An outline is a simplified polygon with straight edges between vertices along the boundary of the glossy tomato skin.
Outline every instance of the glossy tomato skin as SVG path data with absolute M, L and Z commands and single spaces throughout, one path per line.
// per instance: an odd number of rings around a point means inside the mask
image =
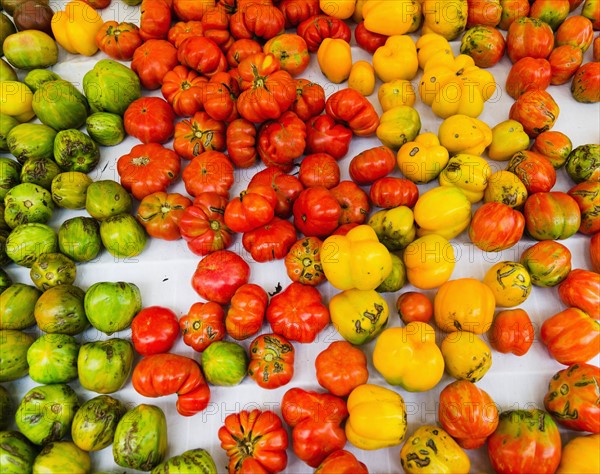
M 322 14 L 318 14 L 307 19 L 300 23 L 297 28 L 297 34 L 301 36 L 306 42 L 310 52 L 316 52 L 322 42 L 326 38 L 341 39 L 350 43 L 351 35 L 351 31 L 348 25 L 342 20 Z
M 304 189 L 299 195 L 293 205 L 294 226 L 306 236 L 314 236 L 323 238 L 331 234 L 338 226 L 341 213 L 341 206 L 333 195 L 328 189 L 321 186 L 318 186 Z
M 519 308 L 500 311 L 495 317 L 490 332 L 490 343 L 494 349 L 501 353 L 511 353 L 517 356 L 522 356 L 528 352 L 534 340 L 534 328 L 527 312 Z
M 309 52 L 306 43 L 302 37 L 296 34 L 290 33 L 284 33 L 268 40 L 263 47 L 264 53 L 273 53 L 280 61 L 282 70 L 289 72 L 292 76 L 296 76 L 302 73 L 308 66 L 310 59 Z
M 528 16 L 530 9 L 530 2 L 527 0 L 500 0 L 500 6 L 502 7 L 502 11 L 500 21 L 498 25 L 499 29 L 508 30 L 511 24 L 518 18 Z
M 253 54 L 262 52 L 262 47 L 260 43 L 252 39 L 237 39 L 228 50 L 226 56 L 228 63 L 231 68 L 237 68 L 242 60 Z
M 233 198 L 226 206 L 224 214 L 224 219 L 227 226 L 235 232 L 243 233 L 251 231 L 260 227 L 270 222 L 274 216 L 274 205 L 276 201 L 276 196 L 274 191 L 270 186 L 254 184 L 250 186 L 237 197 Z
M 564 84 L 570 80 L 582 63 L 583 59 L 583 54 L 580 48 L 572 45 L 565 44 L 554 48 L 548 58 L 551 69 L 551 84 L 556 85 Z
M 530 151 L 532 151 L 542 155 L 550 161 L 555 169 L 562 167 L 566 162 L 569 155 L 573 148 L 572 142 L 567 135 L 561 132 L 549 130 L 538 135 L 531 146 Z
M 278 119 L 266 122 L 261 126 L 257 140 L 257 151 L 263 162 L 266 166 L 275 166 L 280 168 L 285 171 L 290 171 L 293 165 L 293 160 L 300 157 L 303 153 L 306 146 L 306 126 L 302 120 L 293 112 L 288 110 L 281 115 Z
M 364 27 L 364 20 L 356 25 L 354 33 L 355 39 L 358 46 L 372 54 L 380 47 L 384 45 L 388 38 L 388 36 L 377 33 L 371 32 Z
M 600 202 L 600 182 L 591 180 L 587 180 L 576 185 L 567 192 L 577 203 L 581 212 L 581 223 L 579 228 L 579 232 L 588 235 L 594 234 L 600 231 L 600 220 L 598 217 L 598 202 Z
M 529 89 L 520 95 L 509 111 L 509 118 L 516 120 L 522 124 L 524 130 L 530 138 L 536 138 L 539 134 L 552 128 L 558 117 L 560 110 L 558 105 L 551 95 L 547 91 L 536 89 Z
M 349 180 L 344 180 L 330 190 L 333 195 L 337 200 L 341 207 L 341 212 L 339 220 L 339 225 L 354 224 L 358 225 L 365 223 L 369 215 L 371 208 L 369 197 L 365 191 L 355 183 Z
M 192 277 L 192 286 L 197 293 L 203 298 L 209 301 L 213 301 L 220 304 L 228 304 L 237 289 L 248 281 L 250 274 L 250 266 L 240 256 L 233 252 L 228 250 L 219 250 L 204 257 L 199 263 Z
M 339 184 L 340 180 L 340 168 L 334 157 L 326 153 L 313 153 L 305 156 L 300 163 L 299 178 L 304 187 L 322 186 L 328 189 L 333 188 Z
M 233 184 L 234 180 L 234 169 L 233 165 L 227 156 L 222 152 L 210 150 L 204 152 L 193 158 L 189 164 L 184 169 L 182 173 L 182 177 L 187 192 L 192 196 L 196 196 L 202 192 L 215 192 L 225 197 L 229 197 L 229 190 Z
M 137 353 L 143 356 L 153 354 L 168 352 L 173 346 L 179 335 L 179 326 L 176 314 L 171 310 L 167 308 L 159 306 L 152 306 L 141 309 L 133 319 L 131 324 L 132 340 L 135 349 Z
M 525 227 L 525 219 L 521 213 L 513 209 L 508 205 L 498 202 L 491 202 L 484 204 L 475 211 L 468 228 L 468 234 L 470 239 L 476 246 L 485 251 L 500 251 L 512 247 L 519 241 L 523 234 Z
M 203 84 L 201 101 L 205 111 L 213 119 L 219 121 L 230 122 L 236 119 L 239 115 L 237 109 L 237 98 L 239 94 L 239 84 L 236 79 L 227 72 L 218 72 L 211 76 L 210 80 Z
M 460 52 L 468 55 L 472 57 L 476 66 L 483 68 L 488 68 L 493 66 L 499 62 L 504 55 L 506 44 L 504 37 L 497 28 L 487 25 L 479 25 L 468 29 L 462 38 Z
M 600 406 L 598 402 L 598 385 L 600 381 L 600 368 L 590 364 L 582 363 L 573 365 L 559 371 L 550 379 L 548 388 L 544 398 L 544 405 L 546 409 L 562 426 L 573 430 L 600 433 Z
M 555 423 L 547 412 L 537 409 L 528 410 L 511 410 L 500 413 L 498 427 L 488 439 L 488 452 L 493 469 L 498 473 L 512 473 L 527 472 L 554 473 L 560 463 L 561 451 L 561 443 L 560 434 Z
M 237 168 L 248 168 L 254 165 L 258 157 L 258 153 L 256 149 L 256 138 L 257 132 L 253 123 L 243 118 L 238 118 L 227 125 L 226 138 L 226 145 L 228 156 Z
M 537 240 L 558 240 L 566 239 L 576 233 L 580 227 L 581 219 L 581 213 L 576 201 L 566 193 L 554 191 L 549 192 L 541 192 L 530 195 L 524 204 L 523 214 L 525 218 L 525 224 L 528 234 Z
M 223 308 L 218 304 L 214 302 L 206 302 L 208 303 L 197 302 L 192 305 L 186 314 L 179 321 L 179 326 L 182 332 L 184 343 L 198 352 L 202 352 L 213 342 L 221 340 L 225 337 L 225 326 L 224 322 L 225 314 Z
M 172 43 L 177 49 L 186 38 L 193 36 L 204 36 L 205 30 L 201 21 L 189 20 L 191 21 L 178 21 L 170 28 L 167 37 L 168 41 Z
M 520 262 L 526 269 L 530 275 L 533 284 L 537 286 L 548 287 L 556 286 L 565 279 L 571 270 L 571 252 L 567 247 L 560 243 L 553 240 L 545 240 L 539 242 L 523 251 L 521 255 Z
M 433 305 L 430 299 L 425 294 L 414 291 L 409 291 L 399 295 L 396 302 L 396 306 L 400 319 L 406 324 L 407 324 L 413 321 L 420 321 L 428 324 L 433 315 Z
M 251 283 L 247 283 L 238 288 L 231 299 L 230 306 L 227 312 L 225 320 L 226 329 L 228 335 L 237 340 L 242 340 L 257 334 L 262 327 L 269 298 L 267 293 L 261 286 Z
M 129 105 L 124 114 L 124 122 L 125 130 L 128 134 L 137 138 L 143 143 L 165 143 L 173 136 L 174 130 L 174 123 L 175 116 L 172 108 L 164 99 L 157 97 L 142 97 L 134 101 Z
M 139 32 L 139 28 L 135 24 L 126 22 L 106 21 L 96 35 L 96 43 L 100 50 L 112 58 L 117 60 L 130 61 L 133 57 L 134 52 L 143 42 Z
M 303 21 L 311 17 L 320 13 L 319 0 L 282 0 L 278 3 L 278 7 L 282 12 L 285 19 L 285 28 L 290 28 L 298 26 Z
M 589 245 L 589 252 L 592 265 L 592 268 L 595 272 L 600 273 L 600 231 L 591 237 Z
M 188 207 L 192 205 L 192 201 L 187 197 L 177 193 L 155 192 L 143 198 L 138 208 L 136 217 L 151 237 L 167 240 L 176 240 L 182 237 L 179 228 L 179 223 L 184 210 Z
M 267 167 L 254 175 L 250 181 L 249 186 L 256 184 L 265 184 L 271 186 L 275 191 L 277 198 L 277 202 L 275 206 L 275 215 L 282 218 L 287 218 L 291 216 L 293 204 L 301 192 L 304 188 L 297 177 L 292 175 L 287 174 L 279 168 L 275 167 Z
M 328 153 L 338 161 L 347 154 L 351 141 L 353 135 L 351 130 L 345 126 L 337 122 L 328 115 L 324 114 L 311 117 L 306 123 L 307 132 L 306 149 L 306 153 Z
M 170 71 L 165 74 L 162 81 L 161 92 L 163 96 L 172 107 L 176 115 L 188 117 L 193 115 L 202 109 L 202 86 L 206 81 L 206 79 L 193 70 L 181 65 L 178 65 Z
M 376 130 L 379 125 L 379 116 L 373 106 L 367 98 L 354 89 L 346 88 L 338 91 L 329 96 L 326 101 L 325 108 L 327 114 L 337 121 L 343 123 L 351 129 L 355 136 L 369 136 L 374 135 Z
M 545 90 L 550 85 L 552 73 L 549 61 L 544 58 L 540 58 L 524 57 L 515 62 L 510 69 L 506 82 L 506 90 L 511 97 L 517 99 L 523 92 L 533 88 Z
M 180 121 L 175 125 L 173 145 L 173 149 L 184 159 L 190 160 L 204 152 L 212 150 L 221 151 L 225 149 L 226 141 L 225 135 L 226 131 L 226 126 L 224 122 L 214 119 L 206 111 L 198 111 L 191 117 Z
M 281 10 L 270 2 L 243 1 L 238 3 L 238 10 L 230 17 L 230 30 L 235 39 L 257 37 L 264 40 L 268 40 L 284 32 L 285 18 Z
M 146 42 L 153 39 L 160 40 L 167 38 L 171 22 L 172 14 L 170 4 L 162 0 L 145 0 L 140 7 L 140 34 L 142 39 Z
M 349 168 L 350 177 L 359 185 L 366 185 L 373 184 L 376 180 L 384 177 L 392 172 L 396 164 L 396 157 L 394 153 L 390 148 L 384 146 L 380 146 L 364 150 L 353 158 L 350 163 Z
M 275 334 L 263 334 L 253 340 L 249 348 L 250 360 L 248 368 L 248 375 L 261 387 L 267 389 L 274 389 L 285 385 L 291 381 L 294 373 L 294 363 L 295 353 L 293 344 L 282 336 Z
M 522 181 L 526 188 L 529 195 L 539 192 L 548 192 L 552 189 L 556 182 L 556 172 L 550 161 L 540 154 L 529 150 L 524 150 L 513 155 L 508 163 L 507 170 L 513 173 Z
M 318 383 L 324 388 L 334 395 L 341 397 L 348 396 L 352 390 L 358 386 L 367 382 L 369 376 L 366 357 L 362 350 L 352 345 L 346 341 L 335 341 L 317 355 L 315 361 L 316 375 Z
M 145 42 L 135 50 L 132 60 L 131 65 L 132 70 L 139 76 L 141 84 L 145 89 L 152 90 L 160 88 L 164 77 L 169 71 L 179 64 L 177 56 L 177 49 L 168 41 L 161 39 L 152 39 Z
M 315 474 L 368 474 L 368 470 L 365 464 L 361 462 L 350 452 L 342 449 L 342 450 L 335 451 L 325 458 L 315 470 Z
M 419 194 L 417 185 L 408 179 L 390 176 L 386 176 L 375 181 L 371 186 L 369 193 L 370 200 L 375 206 L 388 209 L 400 206 L 405 206 L 412 208 L 416 204 Z
M 306 122 L 312 117 L 317 116 L 322 113 L 325 107 L 325 92 L 322 86 L 317 83 L 314 83 L 306 79 L 300 78 L 296 80 L 296 98 L 290 109 L 292 111 L 302 120 Z
M 245 250 L 249 252 L 254 260 L 258 262 L 264 262 L 283 259 L 297 239 L 296 230 L 292 223 L 284 219 L 275 216 L 267 223 L 257 228 L 245 233 L 242 238 L 242 244 Z
M 520 17 L 513 21 L 508 29 L 506 41 L 508 58 L 514 63 L 520 59 L 525 57 L 540 58 L 547 58 L 552 50 L 554 43 L 554 34 L 551 27 L 543 21 L 538 19 L 526 17 Z
M 592 318 L 596 320 L 600 320 L 600 274 L 595 272 L 583 269 L 573 269 L 567 276 L 558 286 L 558 291 L 561 301 L 566 305 L 578 308 L 585 312 Z
M 117 160 L 117 168 L 122 186 L 131 192 L 136 199 L 141 200 L 154 192 L 164 192 L 173 181 L 179 177 L 181 166 L 181 160 L 177 154 L 157 143 L 148 143 L 134 146 L 129 154 L 124 155 Z
M 290 248 L 284 260 L 287 274 L 292 281 L 296 281 L 309 286 L 316 286 L 326 280 L 322 267 L 320 259 L 321 249 L 323 241 L 316 237 L 306 237 L 295 242 Z
M 182 41 L 177 51 L 177 57 L 180 63 L 185 66 L 195 70 L 199 73 L 210 78 L 216 73 L 226 71 L 228 67 L 227 59 L 217 44 L 211 39 L 201 36 L 192 36 Z

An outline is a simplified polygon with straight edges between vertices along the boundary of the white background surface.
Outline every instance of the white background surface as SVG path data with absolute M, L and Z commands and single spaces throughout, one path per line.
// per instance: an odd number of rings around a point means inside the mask
M 294 344 L 296 350 L 295 375 L 289 385 L 270 391 L 261 389 L 248 377 L 237 387 L 211 387 L 211 402 L 206 410 L 190 418 L 181 417 L 175 410 L 176 395 L 153 399 L 138 396 L 129 381 L 124 388 L 112 395 L 131 406 L 142 402 L 161 406 L 168 419 L 169 457 L 202 446 L 212 454 L 220 471 L 224 473 L 227 459 L 216 434 L 226 415 L 245 409 L 272 409 L 278 412 L 282 395 L 291 387 L 321 390 L 315 379 L 314 359 L 318 353 L 340 337 L 330 324 L 312 344 Z M 115 259 L 105 251 L 93 262 L 78 265 L 75 284 L 84 289 L 99 281 L 126 281 L 134 283 L 142 290 L 143 306 L 158 305 L 169 307 L 180 316 L 184 315 L 193 303 L 201 300 L 191 287 L 190 279 L 200 258 L 189 251 L 184 241 L 169 242 L 151 239 L 140 256 L 126 261 Z M 543 407 L 543 399 L 550 376 L 563 367 L 552 359 L 539 339 L 539 327 L 546 318 L 564 309 L 556 289 L 534 287 L 530 297 L 521 307 L 528 312 L 536 329 L 536 341 L 524 357 L 494 353 L 492 368 L 477 385 L 489 393 L 501 410 L 521 408 Z M 600 110 L 598 104 L 579 104 L 572 99 L 568 84 L 550 87 L 549 91 L 560 106 L 560 115 L 553 129 L 567 133 L 575 146 L 599 142 Z M 464 232 L 453 241 L 458 262 L 451 278 L 470 277 L 482 279 L 488 268 L 502 260 L 518 261 L 521 252 L 535 242 L 524 237 L 516 246 L 501 253 L 485 253 L 473 246 Z M 439 391 L 454 379 L 445 375 L 436 388 L 424 393 L 410 393 L 395 387 L 407 404 L 409 436 L 419 425 L 436 423 Z M 487 104 L 480 118 L 492 127 L 507 118 L 513 101 L 503 90 L 510 63 L 505 56 L 498 65 L 490 69 L 498 84 L 497 92 Z M 282 260 L 266 264 L 255 264 L 241 245 L 241 236 L 236 234 L 231 250 L 240 252 L 251 265 L 251 282 L 261 285 L 271 293 L 280 282 L 284 287 L 290 283 Z M 371 452 L 359 450 L 347 443 L 346 447 L 374 473 L 400 472 L 399 446 Z M 91 58 L 69 55 L 61 50 L 59 63 L 51 69 L 80 88 L 83 76 L 97 60 L 107 57 L 100 52 Z M 130 137 L 116 147 L 101 149 L 102 159 L 96 170 L 89 175 L 94 179 L 118 179 L 115 162 L 139 142 Z M 589 253 L 589 237 L 578 234 L 562 242 L 572 251 L 572 268 L 591 268 Z M 112 5 L 101 12 L 104 20 L 114 19 L 139 24 L 139 7 L 129 7 L 118 0 L 113 0 Z M 354 137 L 348 155 L 339 162 L 343 179 L 349 179 L 347 170 L 350 160 L 361 151 L 380 144 L 376 138 L 358 138 Z M 113 460 L 112 446 L 91 454 L 94 471 L 124 472 Z M 309 69 L 300 76 L 322 84 L 328 96 L 346 85 L 329 84 L 321 74 L 313 53 Z M 417 99 L 415 107 L 421 115 L 422 130 L 436 133 L 441 120 Z M 472 462 L 472 472 L 491 472 L 485 447 L 467 452 Z M 18 381 L 6 384 L 16 404 L 24 394 L 36 384 L 27 376 Z M 400 292 L 384 294 L 391 309 L 388 327 L 402 325 L 394 309 L 397 295 L 415 289 L 407 284 Z M 246 187 L 256 168 L 248 170 L 237 170 L 232 196 Z M 313 472 L 308 466 L 296 458 L 291 450 L 291 435 L 287 472 L 300 473 Z M 369 359 L 370 381 L 391 388 L 375 371 L 371 362 L 374 342 L 361 347 Z M 50 224 L 56 229 L 65 220 L 76 215 L 86 215 L 85 211 L 68 211 L 57 208 Z M 28 270 L 11 264 L 6 270 L 15 281 L 30 283 Z M 567 191 L 573 184 L 562 168 L 554 190 Z M 172 352 L 199 359 L 199 355 L 179 340 Z M 98 395 L 82 389 L 76 381 L 70 384 L 78 392 L 81 403 Z M 91 328 L 79 338 L 86 341 L 108 337 Z M 337 291 L 326 283 L 318 287 L 326 302 Z M 369 59 L 370 55 L 356 46 L 352 40 L 353 60 Z M 179 180 L 168 191 L 185 194 L 183 183 Z M 506 162 L 490 162 L 494 170 L 505 169 Z M 368 98 L 381 113 L 376 92 Z M 564 442 L 577 433 L 561 430 Z M 436 185 L 436 181 L 419 187 L 420 193 Z M 109 337 L 130 337 L 129 330 Z M 66 2 L 51 2 L 55 10 Z M 591 60 L 591 48 L 585 55 L 585 61 Z M 262 332 L 271 332 L 266 321 Z M 453 47 L 457 53 L 460 43 L 455 41 Z M 252 338 L 241 343 L 247 348 Z M 419 73 L 412 83 L 418 85 Z M 145 94 L 160 95 L 159 90 Z M 436 291 L 427 291 L 432 299 Z M 445 336 L 436 329 L 440 340 Z M 397 168 L 393 175 L 401 176 Z

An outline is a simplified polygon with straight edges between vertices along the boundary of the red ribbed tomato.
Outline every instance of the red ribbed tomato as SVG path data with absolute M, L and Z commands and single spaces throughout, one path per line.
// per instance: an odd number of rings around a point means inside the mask
M 565 305 L 578 308 L 585 312 L 594 319 L 600 320 L 600 274 L 598 273 L 583 269 L 573 269 L 560 284 L 558 288 L 559 297 Z
M 484 204 L 475 211 L 469 226 L 468 233 L 471 240 L 477 247 L 485 251 L 500 251 L 514 246 L 521 239 L 525 225 L 525 220 L 522 214 L 505 204 L 497 202 L 491 202 Z

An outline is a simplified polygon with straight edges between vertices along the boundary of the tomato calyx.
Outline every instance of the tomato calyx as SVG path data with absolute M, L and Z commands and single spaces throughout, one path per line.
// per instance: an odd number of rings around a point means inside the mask
M 151 161 L 149 157 L 144 155 L 143 156 L 135 157 L 131 161 L 133 165 L 142 167 L 143 166 L 147 166 L 150 162 Z

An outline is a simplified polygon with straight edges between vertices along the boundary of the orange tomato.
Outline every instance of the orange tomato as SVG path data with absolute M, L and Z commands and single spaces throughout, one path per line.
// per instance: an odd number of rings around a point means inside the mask
M 421 292 L 411 291 L 399 295 L 396 304 L 397 311 L 402 321 L 407 324 L 413 321 L 419 321 L 427 323 L 430 321 L 433 315 L 433 305 L 427 296 Z

